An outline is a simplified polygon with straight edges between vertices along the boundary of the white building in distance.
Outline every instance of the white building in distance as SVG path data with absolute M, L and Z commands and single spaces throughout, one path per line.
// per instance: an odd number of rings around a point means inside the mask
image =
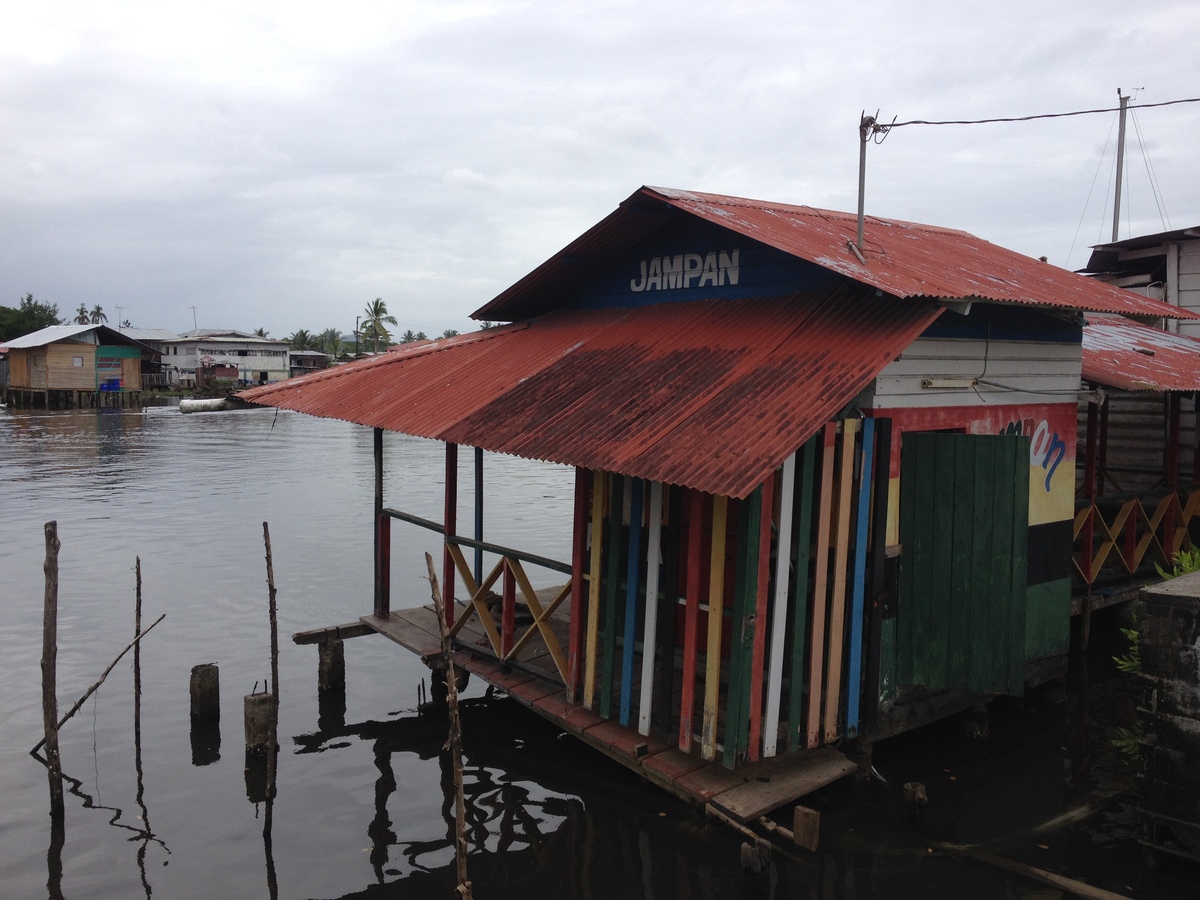
M 228 329 L 196 329 L 164 343 L 163 368 L 168 370 L 173 384 L 183 387 L 196 388 L 198 380 L 204 381 L 206 372 L 212 377 L 236 381 L 241 386 L 285 380 L 290 376 L 288 343 L 284 340 L 277 340 Z

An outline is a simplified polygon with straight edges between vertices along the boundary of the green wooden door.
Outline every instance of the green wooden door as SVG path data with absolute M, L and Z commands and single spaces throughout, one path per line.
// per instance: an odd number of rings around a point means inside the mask
M 903 435 L 901 467 L 900 536 L 902 549 L 897 626 L 897 682 L 935 688 L 1018 695 L 1023 692 L 1028 535 L 1029 439 L 1023 436 L 913 433 Z

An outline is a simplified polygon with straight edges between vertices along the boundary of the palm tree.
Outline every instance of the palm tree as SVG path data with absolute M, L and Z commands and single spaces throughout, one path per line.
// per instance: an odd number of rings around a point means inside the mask
M 385 326 L 387 324 L 396 325 L 397 321 L 395 317 L 389 314 L 386 303 L 382 298 L 377 298 L 366 306 L 364 320 L 365 329 L 373 339 L 373 351 L 377 353 L 379 340 L 382 336 L 385 343 L 385 349 L 390 336 Z
M 400 339 L 400 343 L 409 343 L 419 339 L 417 334 L 410 329 L 404 332 Z
M 417 340 L 427 340 L 427 336 L 426 333 L 422 331 L 417 331 L 415 338 Z
M 102 308 L 99 304 L 95 304 L 90 313 L 90 324 L 101 324 L 107 322 L 107 317 Z
M 74 320 L 78 324 L 90 324 L 91 322 L 90 316 L 85 305 L 81 303 Z
M 254 330 L 254 336 L 256 336 L 264 339 L 268 337 L 268 333 L 265 328 L 261 327 Z
M 452 329 L 445 329 L 441 337 L 444 339 L 453 337 L 459 334 L 458 330 Z
M 337 359 L 341 357 L 345 349 L 344 344 L 339 333 L 334 332 L 333 336 L 326 339 L 322 347 L 323 351 L 332 359 Z
M 310 350 L 313 343 L 313 337 L 307 330 L 301 329 L 296 331 L 290 336 L 287 339 L 290 348 L 296 350 Z

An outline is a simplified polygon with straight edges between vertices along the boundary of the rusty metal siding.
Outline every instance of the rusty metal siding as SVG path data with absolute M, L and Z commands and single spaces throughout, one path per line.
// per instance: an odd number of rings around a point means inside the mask
M 900 303 L 866 288 L 840 287 L 832 291 L 781 298 L 672 304 L 631 309 L 563 310 L 526 323 L 393 351 L 370 360 L 243 392 L 249 401 L 515 455 L 640 477 L 743 498 L 849 401 L 941 312 L 934 304 L 921 301 Z
M 563 294 L 600 270 L 605 264 L 684 216 L 697 217 L 900 298 L 924 297 L 947 301 L 986 300 L 1084 311 L 1195 319 L 1197 315 L 1154 301 L 997 246 L 962 231 L 867 216 L 862 264 L 846 244 L 857 236 L 854 214 L 719 195 L 642 187 L 609 216 L 534 271 L 473 314 L 475 318 L 510 320 L 539 315 L 561 304 Z
M 1083 378 L 1094 383 L 1130 391 L 1200 391 L 1200 340 L 1150 327 L 1122 319 L 1091 319 L 1083 330 Z

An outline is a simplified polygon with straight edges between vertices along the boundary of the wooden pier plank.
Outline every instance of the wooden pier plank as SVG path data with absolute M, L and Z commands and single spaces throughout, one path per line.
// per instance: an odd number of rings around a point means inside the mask
M 344 640 L 376 633 L 375 630 L 360 620 L 342 625 L 330 626 L 293 633 L 292 640 L 298 645 L 317 644 L 324 643 L 334 640 Z
M 741 823 L 748 822 L 784 805 L 795 801 L 855 771 L 856 765 L 832 747 L 825 746 L 798 757 L 789 759 L 790 764 L 744 780 L 739 784 L 717 793 L 709 802 L 722 812 Z
M 622 548 L 621 538 L 625 505 L 630 483 L 629 478 L 616 474 L 609 474 L 611 488 L 608 525 L 605 546 L 607 556 L 606 581 L 604 588 L 604 650 L 601 662 L 600 713 L 606 718 L 611 717 L 613 696 L 617 630 L 617 606 Z
M 700 585 L 700 575 L 702 564 L 702 530 L 705 507 L 704 495 L 698 491 L 691 490 L 686 493 L 689 512 L 686 558 L 685 605 L 678 743 L 679 750 L 686 752 L 690 749 L 694 727 L 694 712 L 695 696 Z
M 748 760 L 754 761 L 759 760 L 762 740 L 763 684 L 765 675 L 766 645 L 769 623 L 768 615 L 769 603 L 770 561 L 775 483 L 775 473 L 771 472 L 764 481 L 760 489 L 762 493 L 755 571 L 754 610 L 754 637 L 751 663 L 748 729 L 745 745 Z

